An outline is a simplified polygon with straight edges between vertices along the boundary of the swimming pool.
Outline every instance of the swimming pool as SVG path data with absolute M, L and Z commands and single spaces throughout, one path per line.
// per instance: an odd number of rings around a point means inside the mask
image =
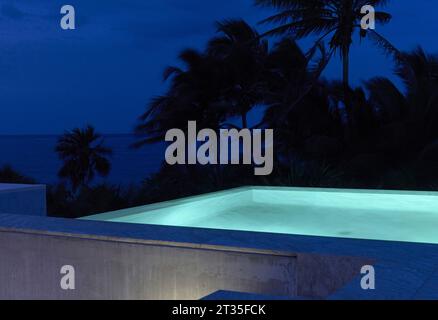
M 90 220 L 129 223 L 231 230 L 315 236 L 427 243 L 438 243 L 438 192 L 387 191 L 293 188 L 273 187 L 246 187 L 129 209 L 89 216 L 82 219 Z

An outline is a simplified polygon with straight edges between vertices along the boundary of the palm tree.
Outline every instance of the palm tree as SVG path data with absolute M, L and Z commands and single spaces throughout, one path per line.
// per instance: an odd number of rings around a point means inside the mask
M 111 166 L 107 156 L 112 154 L 111 149 L 104 146 L 104 142 L 101 136 L 97 134 L 92 126 L 88 126 L 83 129 L 76 128 L 71 131 L 67 132 L 59 138 L 55 149 L 59 156 L 64 162 L 58 174 L 60 178 L 69 179 L 74 193 L 80 187 L 85 186 L 91 182 L 97 173 L 103 177 L 109 174 Z
M 401 58 L 396 68 L 395 73 L 404 84 L 404 92 L 402 91 L 388 79 L 384 78 L 375 78 L 370 80 L 365 84 L 369 92 L 369 98 L 376 110 L 382 125 L 394 123 L 403 123 L 404 129 L 400 130 L 405 133 L 409 132 L 413 150 L 419 148 L 423 148 L 425 144 L 432 143 L 438 139 L 438 130 L 436 124 L 438 120 L 438 55 L 429 55 L 424 52 L 422 48 L 418 48 L 410 52 L 400 54 Z
M 321 69 L 325 66 L 328 58 L 325 53 L 323 48 L 321 48 L 321 56 L 314 66 L 310 58 L 317 54 L 306 55 L 292 38 L 284 38 L 277 42 L 273 47 L 269 53 L 266 64 L 267 73 L 266 74 L 267 80 L 264 101 L 268 108 L 265 114 L 265 118 L 264 123 L 269 122 L 271 126 L 276 128 L 282 125 L 282 122 L 288 117 L 291 112 L 302 104 L 308 95 L 313 89 L 317 83 Z
M 186 129 L 188 120 L 195 120 L 200 127 L 217 129 L 231 124 L 225 122 L 231 117 L 236 116 L 241 117 L 242 127 L 247 127 L 247 113 L 263 99 L 264 66 L 268 53 L 268 46 L 266 41 L 260 39 L 260 35 L 243 20 L 225 20 L 216 24 L 218 35 L 209 41 L 206 50 L 202 52 L 192 49 L 186 49 L 180 53 L 179 58 L 183 67 L 175 66 L 167 67 L 163 74 L 164 80 L 170 82 L 169 88 L 164 95 L 153 98 L 150 102 L 146 111 L 139 119 L 139 123 L 135 129 L 135 133 L 140 137 L 133 147 L 140 147 L 145 144 L 158 142 L 163 140 L 166 132 L 173 128 Z
M 217 60 L 224 68 L 225 86 L 222 93 L 224 98 L 230 106 L 228 116 L 240 116 L 243 128 L 248 128 L 247 115 L 250 110 L 262 101 L 264 92 L 265 82 L 265 65 L 268 54 L 268 42 L 261 39 L 260 34 L 246 22 L 243 20 L 224 20 L 216 24 L 217 31 L 220 35 L 209 41 L 207 48 L 207 54 Z
M 196 50 L 186 49 L 178 56 L 184 67 L 170 66 L 163 72 L 164 81 L 170 81 L 170 86 L 166 94 L 156 97 L 151 100 L 145 113 L 139 117 L 139 122 L 134 131 L 140 138 L 133 147 L 140 147 L 146 144 L 163 141 L 167 131 L 174 128 L 186 129 L 188 120 L 196 120 L 200 127 L 213 128 L 218 128 L 225 117 L 226 111 L 226 104 L 221 100 L 222 90 L 224 86 L 223 67 L 220 61 Z
M 320 37 L 316 42 L 318 45 L 330 36 L 329 45 L 332 51 L 339 53 L 343 63 L 343 85 L 346 93 L 349 86 L 349 59 L 350 49 L 353 42 L 353 35 L 356 30 L 360 30 L 360 37 L 362 38 L 368 35 L 379 45 L 389 52 L 394 53 L 395 48 L 374 30 L 362 30 L 360 24 L 362 18 L 361 9 L 364 5 L 381 6 L 386 4 L 388 0 L 255 0 L 256 5 L 268 7 L 272 7 L 280 12 L 262 21 L 261 23 L 272 23 L 280 25 L 264 34 L 266 35 L 280 35 L 289 34 L 296 39 L 300 39 L 313 34 Z M 383 24 L 388 23 L 391 19 L 391 15 L 385 12 L 375 12 L 376 22 Z
M 410 52 L 401 53 L 395 72 L 404 85 L 403 90 L 389 79 L 380 77 L 374 78 L 365 83 L 365 87 L 368 92 L 368 103 L 372 106 L 376 123 L 374 130 L 369 136 L 361 135 L 364 140 L 368 140 L 367 144 L 369 152 L 382 155 L 389 166 L 412 179 L 410 187 L 423 186 L 430 182 L 434 183 L 438 176 L 438 166 L 436 165 L 438 157 L 438 129 L 436 125 L 438 121 L 438 55 L 430 55 L 424 52 L 420 47 Z

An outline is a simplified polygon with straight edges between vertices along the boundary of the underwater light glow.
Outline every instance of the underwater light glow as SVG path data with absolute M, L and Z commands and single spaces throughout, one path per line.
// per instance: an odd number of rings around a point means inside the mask
M 316 189 L 251 187 L 237 189 L 119 211 L 90 216 L 83 219 L 128 223 L 160 225 L 274 233 L 316 236 L 429 243 L 438 243 L 438 193 L 430 192 L 408 192 L 331 189 Z

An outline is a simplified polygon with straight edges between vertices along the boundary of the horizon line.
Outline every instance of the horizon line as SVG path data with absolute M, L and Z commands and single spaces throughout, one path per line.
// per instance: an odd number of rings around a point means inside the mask
M 60 136 L 64 134 L 65 132 L 61 133 L 0 133 L 0 137 L 17 137 L 36 136 Z M 105 136 L 122 136 L 131 135 L 133 136 L 137 134 L 133 133 L 103 133 L 99 132 L 100 135 Z

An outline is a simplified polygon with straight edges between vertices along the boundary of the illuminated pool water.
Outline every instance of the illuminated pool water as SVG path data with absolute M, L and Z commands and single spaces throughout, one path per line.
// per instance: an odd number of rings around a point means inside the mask
M 102 221 L 187 227 L 205 228 L 316 236 L 429 243 L 438 243 L 438 193 L 427 192 L 372 191 L 364 190 L 318 189 L 256 187 L 247 187 L 140 207 L 86 217 L 83 219 Z

